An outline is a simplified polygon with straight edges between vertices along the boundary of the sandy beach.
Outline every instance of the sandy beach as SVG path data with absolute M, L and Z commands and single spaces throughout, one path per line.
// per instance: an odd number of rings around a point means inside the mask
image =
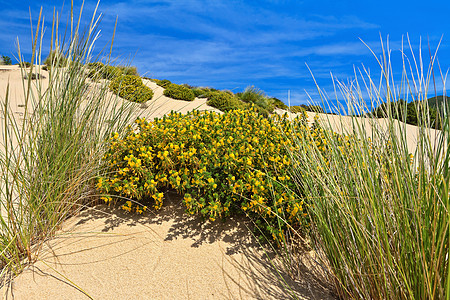
M 144 216 L 140 216 L 102 205 L 84 211 L 79 215 L 67 221 L 57 235 L 45 244 L 36 263 L 26 268 L 24 272 L 16 278 L 8 290 L 4 287 L 2 291 L 3 298 L 28 299 L 123 299 L 287 299 L 291 298 L 308 299 L 333 299 L 330 293 L 319 279 L 306 270 L 302 279 L 294 283 L 283 270 L 281 263 L 269 249 L 258 244 L 250 234 L 248 220 L 229 219 L 224 223 L 205 223 L 197 217 L 191 217 L 185 214 L 178 195 L 169 194 L 168 204 L 160 211 Z

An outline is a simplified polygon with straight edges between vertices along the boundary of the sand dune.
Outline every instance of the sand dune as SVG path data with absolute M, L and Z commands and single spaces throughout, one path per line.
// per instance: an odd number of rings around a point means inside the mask
M 2 298 L 27 299 L 143 299 L 284 299 L 294 297 L 310 299 L 321 299 L 332 298 L 331 294 L 316 277 L 306 270 L 296 283 L 288 279 L 279 260 L 273 252 L 257 243 L 250 233 L 248 219 L 231 219 L 224 223 L 211 224 L 185 214 L 179 197 L 169 193 L 162 211 L 141 216 L 100 205 L 86 210 L 65 222 L 54 238 L 46 242 L 40 251 L 37 262 L 29 266 L 9 285 L 2 286 L 1 292 Z M 163 96 L 163 89 L 152 82 L 144 80 L 145 84 L 155 91 L 154 99 L 148 106 L 137 110 L 136 115 L 150 119 L 163 116 L 172 110 L 183 113 L 194 109 L 218 111 L 206 105 L 206 99 L 196 99 L 191 102 L 175 100 Z M 10 105 L 16 120 L 20 122 L 24 115 L 24 101 L 21 72 L 17 66 L 0 66 L 0 98 L 3 102 L 8 83 L 10 88 Z M 47 79 L 40 79 L 43 87 L 48 86 L 48 73 L 42 70 Z M 90 86 L 95 89 L 95 82 Z M 274 268 L 275 264 L 280 274 Z
M 333 298 L 330 293 L 317 278 L 306 269 L 299 280 L 295 282 L 289 280 L 280 263 L 272 251 L 259 245 L 251 235 L 248 228 L 248 219 L 231 219 L 223 223 L 212 224 L 184 214 L 180 197 L 169 193 L 166 205 L 160 212 L 140 216 L 101 205 L 86 210 L 66 222 L 54 238 L 46 242 L 36 263 L 30 266 L 9 285 L 2 288 L 1 293 L 4 298 L 31 299 L 82 299 L 91 297 L 98 299 L 285 299 L 293 296 L 310 299 L 320 299 Z M 163 95 L 163 88 L 144 78 L 144 83 L 154 91 L 154 99 L 139 108 L 135 115 L 152 119 L 174 111 L 185 113 L 194 109 L 221 112 L 206 104 L 206 100 L 197 98 L 191 102 L 170 99 Z M 15 119 L 19 122 L 24 115 L 23 76 L 17 66 L 0 66 L 0 98 L 3 102 L 8 83 L 10 104 Z M 355 133 L 355 127 L 350 117 L 319 114 L 319 120 L 339 133 Z M 418 127 L 397 122 L 394 127 L 405 129 L 408 151 L 414 153 L 417 143 Z M 359 119 L 367 135 L 371 136 L 374 127 L 387 132 L 388 124 L 386 119 L 371 120 Z M 48 72 L 41 71 L 47 79 L 40 79 L 44 89 L 48 86 Z M 439 137 L 439 131 L 430 129 L 430 137 Z M 312 122 L 315 114 L 308 112 L 308 121 Z M 4 126 L 3 112 L 1 118 L 0 126 Z M 284 279 L 293 291 L 283 284 Z M 273 264 L 280 270 L 279 275 L 274 268 Z M 92 83 L 90 88 L 95 88 L 96 83 Z M 276 113 L 285 113 L 281 109 Z M 119 103 L 126 100 L 118 99 Z
M 3 295 L 13 295 L 18 299 L 81 299 L 91 297 L 95 299 L 289 299 L 293 294 L 282 284 L 288 284 L 299 299 L 324 299 L 331 298 L 330 294 L 312 274 L 306 272 L 301 281 L 294 282 L 288 279 L 279 260 L 269 261 L 275 256 L 272 252 L 262 248 L 251 236 L 247 228 L 250 224 L 246 220 L 231 219 L 224 223 L 206 223 L 198 218 L 188 216 L 184 213 L 179 196 L 169 194 L 168 205 L 155 215 L 141 216 L 127 214 L 123 211 L 100 206 L 84 211 L 66 223 L 58 235 L 46 244 L 40 255 L 39 261 L 25 270 L 14 282 L 11 289 L 7 291 L 3 288 Z M 272 265 L 272 263 L 280 269 L 281 280 Z

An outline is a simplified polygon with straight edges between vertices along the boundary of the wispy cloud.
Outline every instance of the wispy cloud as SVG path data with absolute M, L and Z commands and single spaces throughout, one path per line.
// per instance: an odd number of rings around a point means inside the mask
M 352 9 L 358 5 L 347 5 L 350 9 L 345 9 L 339 5 L 327 5 L 309 1 L 279 0 L 246 1 L 228 0 L 203 1 L 199 0 L 142 0 L 120 1 L 105 0 L 100 3 L 100 11 L 104 16 L 102 20 L 102 37 L 96 47 L 99 51 L 111 38 L 116 17 L 118 21 L 114 46 L 114 54 L 120 61 L 132 57 L 140 72 L 156 78 L 167 78 L 175 82 L 214 86 L 218 88 L 241 89 L 252 83 L 270 94 L 286 100 L 287 90 L 291 90 L 293 104 L 307 102 L 306 90 L 315 97 L 315 86 L 306 62 L 320 84 L 330 88 L 330 72 L 342 79 L 351 77 L 354 71 L 353 66 L 363 63 L 376 70 L 376 61 L 369 50 L 358 38 L 362 38 L 378 56 L 380 49 L 378 38 L 380 32 L 397 29 L 387 25 L 392 20 L 372 17 L 376 13 L 364 8 L 360 10 Z M 30 4 L 34 19 L 39 12 L 39 6 L 43 4 L 48 36 L 53 12 L 53 3 L 36 1 L 19 5 L 9 4 L 0 9 L 0 40 L 1 52 L 12 52 L 16 35 L 23 41 L 30 41 L 28 5 Z M 394 49 L 401 49 L 401 35 L 395 35 L 390 45 Z M 90 15 L 97 2 L 87 0 L 85 6 L 86 15 Z M 439 39 L 441 33 L 432 31 L 430 37 L 432 43 Z M 448 59 L 441 61 L 443 68 L 448 68 Z M 399 14 L 397 22 L 406 21 L 405 17 Z M 447 44 L 442 44 L 442 51 L 446 50 Z

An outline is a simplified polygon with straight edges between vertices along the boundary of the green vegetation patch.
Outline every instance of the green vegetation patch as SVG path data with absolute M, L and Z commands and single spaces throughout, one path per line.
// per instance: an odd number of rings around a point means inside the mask
M 243 108 L 244 104 L 237 98 L 231 93 L 226 92 L 222 91 L 209 91 L 207 97 L 208 95 L 209 101 L 208 99 L 207 104 L 220 110 L 224 112 L 226 112 L 235 109 Z
M 44 61 L 44 64 L 49 68 L 53 67 L 51 66 L 58 67 L 63 67 L 67 65 L 68 61 L 68 60 L 62 52 L 56 50 L 52 50 L 54 51 L 51 51 Z
M 192 101 L 195 99 L 195 95 L 193 91 L 190 89 L 182 85 L 173 84 L 169 84 L 164 91 L 164 95 L 171 98 L 175 99 L 188 101 Z
M 367 115 L 379 118 L 384 118 L 391 117 L 400 121 L 416 126 L 424 124 L 437 129 L 442 129 L 442 120 L 444 119 L 443 102 L 444 97 L 440 96 L 441 97 L 434 97 L 427 100 L 429 107 L 425 107 L 427 101 L 417 101 L 407 102 L 402 99 L 388 104 L 387 102 L 383 103 Z
M 281 109 L 285 109 L 286 110 L 290 108 L 283 102 L 279 99 L 274 97 L 272 97 L 271 100 L 274 106 Z
M 157 79 L 153 79 L 154 82 L 159 86 L 164 87 L 162 88 L 167 88 L 171 83 L 172 82 L 166 79 L 161 80 Z
M 93 62 L 95 63 L 90 63 L 88 64 L 89 72 L 88 76 L 92 79 L 95 80 L 104 79 L 111 80 L 122 75 L 132 75 L 136 76 L 138 75 L 132 74 L 127 74 L 129 73 L 127 67 L 120 66 L 118 67 L 114 66 L 106 65 L 101 62 Z
M 152 99 L 153 95 L 153 91 L 148 87 L 143 84 L 142 80 L 139 76 L 129 75 L 122 75 L 115 78 L 111 81 L 109 86 L 110 90 L 119 96 L 125 99 L 133 102 L 142 103 Z
M 272 98 L 267 97 L 265 93 L 261 90 L 253 86 L 248 86 L 242 93 L 238 93 L 237 96 L 241 101 L 248 103 L 252 103 L 261 108 L 265 111 L 269 112 L 273 112 L 274 106 L 275 108 Z

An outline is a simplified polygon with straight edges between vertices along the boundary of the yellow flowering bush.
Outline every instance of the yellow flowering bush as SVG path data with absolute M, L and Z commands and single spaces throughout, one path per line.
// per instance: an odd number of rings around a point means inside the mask
M 212 221 L 234 214 L 244 212 L 257 219 L 257 224 L 277 240 L 282 238 L 288 225 L 279 221 L 279 217 L 285 220 L 294 228 L 299 228 L 307 222 L 305 213 L 306 205 L 301 198 L 301 191 L 297 190 L 290 173 L 291 160 L 288 154 L 299 150 L 295 138 L 300 138 L 311 129 L 307 126 L 305 115 L 294 122 L 289 121 L 286 116 L 266 118 L 251 110 L 233 110 L 223 114 L 193 111 L 184 115 L 175 113 L 153 121 L 137 119 L 135 126 L 130 126 L 124 137 L 120 138 L 117 134 L 111 137 L 110 147 L 104 158 L 110 165 L 110 176 L 98 180 L 98 188 L 106 195 L 117 195 L 153 205 L 157 209 L 163 205 L 164 189 L 173 189 L 183 195 L 187 212 L 191 214 L 200 214 Z M 123 205 L 123 209 L 141 211 L 142 207 L 133 208 L 133 203 L 129 202 Z M 111 201 L 111 197 L 104 197 L 105 202 Z

